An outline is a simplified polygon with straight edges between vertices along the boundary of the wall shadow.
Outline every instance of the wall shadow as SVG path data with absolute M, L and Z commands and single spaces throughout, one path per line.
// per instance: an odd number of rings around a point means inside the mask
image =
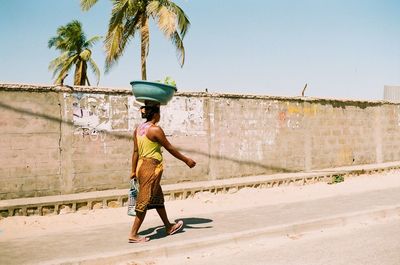
M 278 167 L 261 163 L 248 160 L 243 160 L 235 159 L 230 157 L 222 156 L 210 155 L 209 153 L 203 152 L 197 150 L 185 148 L 177 148 L 181 151 L 204 156 L 208 157 L 212 159 L 224 161 L 230 161 L 236 163 L 240 165 L 246 165 L 258 167 L 276 172 L 291 173 L 295 172 L 299 172 L 301 170 L 290 170 L 286 168 Z M 64 120 L 58 117 L 53 116 L 46 114 L 33 112 L 33 111 L 21 108 L 14 107 L 3 102 L 0 102 L 0 108 L 1 108 L 30 116 L 43 118 L 44 119 L 61 124 L 65 124 L 72 127 L 74 126 L 73 122 Z M 119 133 L 104 131 L 100 131 L 106 135 L 114 137 L 118 139 L 132 140 L 132 136 L 128 133 Z M 97 128 L 92 128 L 95 130 Z

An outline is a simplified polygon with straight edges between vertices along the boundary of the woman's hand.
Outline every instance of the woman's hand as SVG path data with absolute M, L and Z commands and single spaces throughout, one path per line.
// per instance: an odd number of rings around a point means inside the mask
M 196 163 L 193 159 L 189 158 L 187 158 L 185 162 L 186 163 L 188 167 L 193 168 L 196 164 Z
M 130 179 L 136 179 L 136 172 L 134 171 L 135 172 L 131 172 L 130 177 Z

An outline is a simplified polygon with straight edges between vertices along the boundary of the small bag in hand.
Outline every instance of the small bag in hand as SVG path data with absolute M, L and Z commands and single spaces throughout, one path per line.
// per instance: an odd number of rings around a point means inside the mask
M 128 210 L 127 214 L 130 216 L 136 216 L 135 208 L 137 197 L 137 195 L 139 191 L 139 186 L 137 181 L 136 178 L 132 178 L 130 182 L 130 189 L 128 195 Z

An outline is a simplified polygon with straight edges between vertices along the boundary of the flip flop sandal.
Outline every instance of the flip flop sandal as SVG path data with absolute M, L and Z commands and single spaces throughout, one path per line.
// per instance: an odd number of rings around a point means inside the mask
M 174 225 L 172 229 L 168 234 L 168 235 L 172 235 L 179 231 L 183 226 L 183 221 L 181 220 L 179 221 Z
M 138 239 L 129 239 L 129 241 L 127 242 L 132 243 L 144 243 L 149 241 L 151 239 L 147 237 L 141 237 Z

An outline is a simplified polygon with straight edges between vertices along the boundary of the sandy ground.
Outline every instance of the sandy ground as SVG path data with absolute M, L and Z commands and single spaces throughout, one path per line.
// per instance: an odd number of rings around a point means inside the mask
M 163 258 L 154 258 L 150 260 L 140 260 L 124 263 L 120 265 L 187 265 L 219 265 L 223 264 L 238 265 L 304 265 L 334 265 L 344 264 L 361 265 L 399 265 L 399 251 L 400 247 L 399 240 L 400 231 L 399 224 L 400 218 L 392 219 L 383 219 L 368 223 L 356 223 L 340 227 L 325 229 L 299 234 L 295 236 L 282 236 L 270 238 L 265 238 L 240 244 L 230 243 L 216 247 L 202 248 Z
M 254 207 L 258 206 L 312 200 L 374 190 L 386 189 L 391 187 L 400 186 L 400 171 L 396 171 L 377 175 L 364 175 L 350 178 L 346 178 L 344 182 L 332 185 L 325 183 L 319 183 L 311 185 L 303 186 L 280 187 L 268 189 L 259 189 L 247 188 L 227 194 L 212 194 L 207 192 L 198 194 L 193 198 L 166 202 L 167 211 L 171 220 L 187 215 L 202 214 Z M 0 241 L 6 241 L 16 238 L 42 235 L 55 232 L 68 231 L 101 225 L 132 222 L 133 218 L 126 215 L 127 209 L 124 207 L 120 208 L 99 209 L 58 215 L 44 216 L 20 216 L 4 218 L 0 220 Z M 159 220 L 155 211 L 149 211 L 145 221 L 152 220 Z

